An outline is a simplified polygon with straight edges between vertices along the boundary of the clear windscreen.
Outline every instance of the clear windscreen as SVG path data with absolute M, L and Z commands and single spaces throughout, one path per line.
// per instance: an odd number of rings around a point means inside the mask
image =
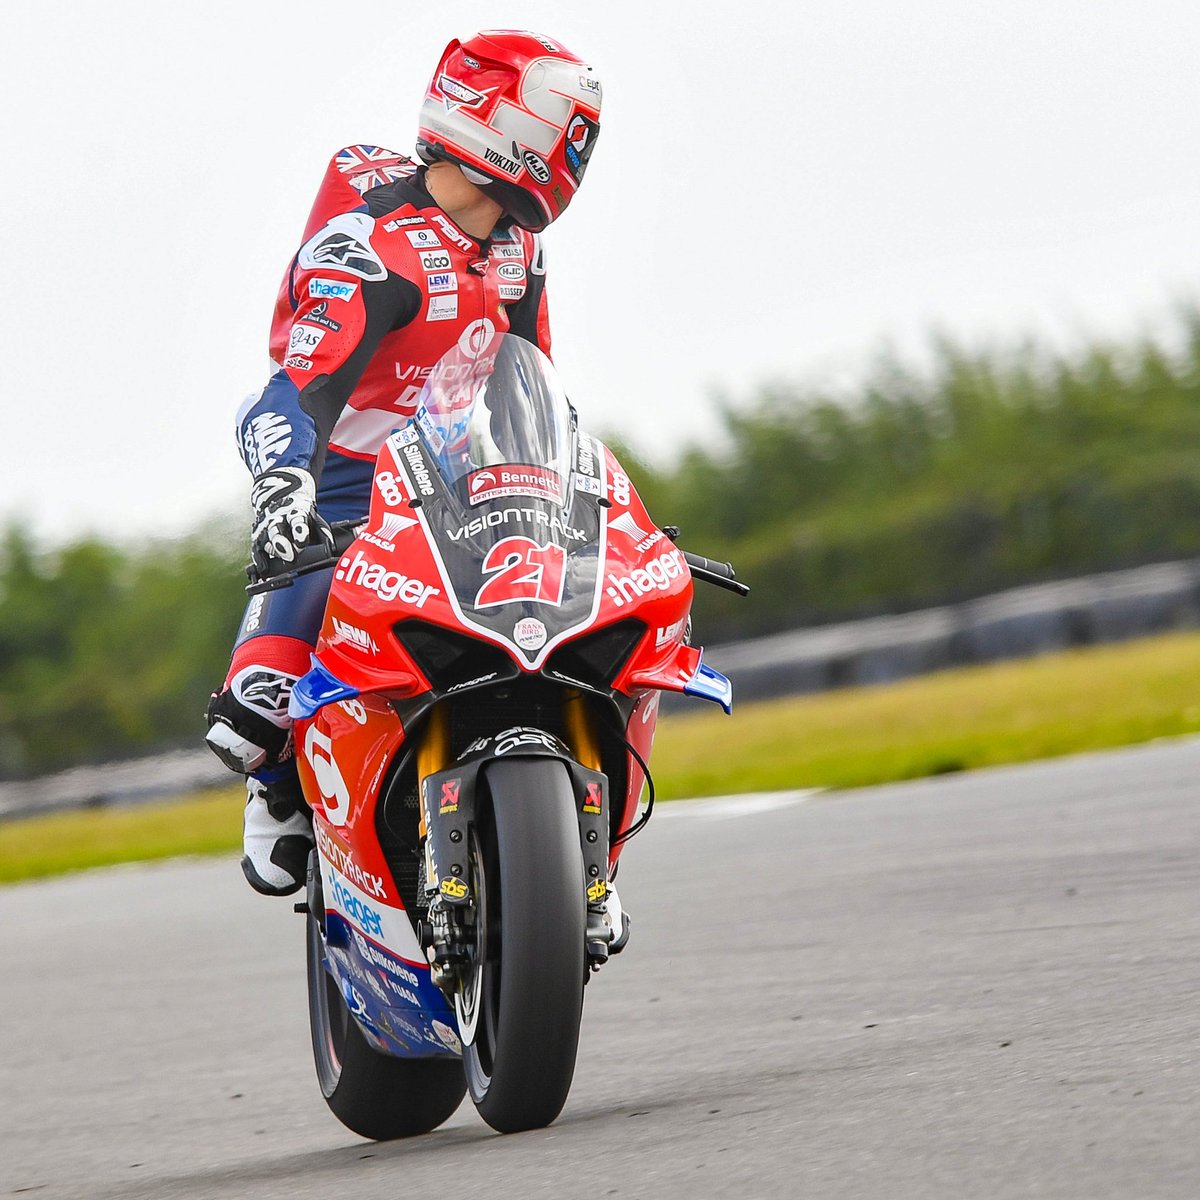
M 513 334 L 495 334 L 486 339 L 465 337 L 435 365 L 422 391 L 414 421 L 431 461 L 467 508 L 510 497 L 533 497 L 566 509 L 570 502 L 573 455 L 570 407 L 552 363 L 535 345 Z

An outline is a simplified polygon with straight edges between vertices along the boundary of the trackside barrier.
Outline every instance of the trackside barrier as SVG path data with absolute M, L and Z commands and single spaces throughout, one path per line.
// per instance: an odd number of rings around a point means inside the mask
M 1031 656 L 1056 650 L 1122 640 L 1173 629 L 1200 626 L 1200 560 L 1185 560 L 1013 589 L 968 602 L 914 612 L 811 628 L 705 649 L 705 659 L 733 679 L 735 703 L 889 681 L 954 666 Z M 44 812 L 170 798 L 204 787 L 230 785 L 236 780 L 206 749 L 198 748 L 113 764 L 83 767 L 29 781 L 0 783 L 0 820 Z M 674 711 L 687 702 L 665 693 L 663 707 Z M 695 639 L 703 644 L 702 628 Z

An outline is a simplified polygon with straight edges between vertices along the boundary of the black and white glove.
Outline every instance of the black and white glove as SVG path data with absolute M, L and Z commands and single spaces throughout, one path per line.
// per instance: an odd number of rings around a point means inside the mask
M 276 575 L 293 567 L 302 551 L 312 546 L 320 546 L 331 556 L 334 551 L 334 538 L 329 526 L 316 510 L 315 481 L 309 472 L 299 468 L 281 467 L 263 473 L 254 480 L 250 497 L 256 517 L 251 537 L 251 557 L 261 579 Z

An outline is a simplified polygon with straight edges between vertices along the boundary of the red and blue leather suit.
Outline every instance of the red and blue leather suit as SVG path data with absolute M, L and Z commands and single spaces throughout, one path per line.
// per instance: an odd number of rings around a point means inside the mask
M 458 342 L 486 344 L 492 333 L 510 331 L 551 352 L 540 238 L 514 226 L 501 228 L 483 243 L 456 226 L 425 190 L 423 170 L 408 159 L 377 147 L 357 146 L 341 150 L 331 161 L 308 222 L 304 240 L 283 281 L 271 329 L 270 354 L 278 369 L 260 395 L 245 405 L 238 418 L 239 449 L 253 476 L 277 467 L 300 467 L 317 478 L 317 511 L 329 523 L 366 517 L 376 455 L 385 438 L 413 415 L 423 383 L 440 357 Z M 308 670 L 328 594 L 330 571 L 300 576 L 293 586 L 252 598 L 240 628 L 223 694 L 213 703 L 235 727 L 271 753 L 268 762 L 288 755 L 286 706 L 291 681 Z

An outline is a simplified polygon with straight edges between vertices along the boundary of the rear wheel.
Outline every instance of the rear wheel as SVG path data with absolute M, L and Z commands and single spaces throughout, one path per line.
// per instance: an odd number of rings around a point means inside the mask
M 583 998 L 586 913 L 583 865 L 573 793 L 566 768 L 555 759 L 530 759 L 490 763 L 485 774 L 492 803 L 480 822 L 470 855 L 479 912 L 474 968 L 457 1001 L 467 1080 L 472 1099 L 485 1122 L 502 1133 L 543 1127 L 555 1120 L 565 1103 L 574 1073 Z
M 443 1123 L 458 1107 L 466 1090 L 461 1063 L 446 1059 L 402 1059 L 379 1053 L 369 1044 L 349 1012 L 335 980 L 324 964 L 324 939 L 318 921 L 310 914 L 308 918 L 307 955 L 308 1002 L 315 1064 L 322 1093 L 333 1114 L 354 1133 L 375 1140 L 387 1140 L 423 1134 Z

